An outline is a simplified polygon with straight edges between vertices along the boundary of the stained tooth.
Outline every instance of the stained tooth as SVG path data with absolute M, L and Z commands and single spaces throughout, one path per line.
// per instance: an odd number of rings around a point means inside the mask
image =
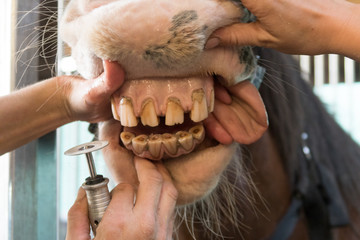
M 148 136 L 146 135 L 139 135 L 132 139 L 132 144 L 133 148 L 136 153 L 140 154 L 144 151 L 147 150 L 148 142 Z
M 159 157 L 161 149 L 162 141 L 162 136 L 159 134 L 153 134 L 155 135 L 150 135 L 148 143 L 148 149 L 152 156 L 155 158 Z
M 124 145 L 126 146 L 130 144 L 131 144 L 132 140 L 135 136 L 133 133 L 127 132 L 123 132 L 120 134 L 120 138 Z
M 215 96 L 214 89 L 212 89 L 211 92 L 210 99 L 209 108 L 209 112 L 213 112 L 214 108 L 215 100 Z
M 123 126 L 133 127 L 138 125 L 138 121 L 134 113 L 134 110 L 131 101 L 131 99 L 126 97 L 123 97 L 120 102 L 120 121 Z
M 162 136 L 162 140 L 163 144 L 167 150 L 170 154 L 176 154 L 177 152 L 177 139 L 175 135 L 167 133 L 164 133 Z
M 118 120 L 119 122 L 120 120 L 120 118 L 117 112 L 115 102 L 112 96 L 111 98 L 111 106 L 112 112 L 114 119 Z
M 182 131 L 180 131 L 176 133 L 177 138 L 178 136 L 178 141 L 182 147 L 186 150 L 190 150 L 192 148 L 193 144 L 193 135 L 188 132 Z
M 159 125 L 159 119 L 157 116 L 154 104 L 152 100 L 150 99 L 148 99 L 143 105 L 143 107 L 141 117 L 141 121 L 144 126 L 148 125 L 149 126 L 154 127 Z
M 189 133 L 191 133 L 194 139 L 202 141 L 201 140 L 204 138 L 205 134 L 204 127 L 202 125 L 198 125 L 193 127 L 189 130 Z
M 208 113 L 207 104 L 205 96 L 203 89 L 197 89 L 199 90 L 195 90 L 192 95 L 193 104 L 190 115 L 191 120 L 195 122 L 199 122 L 207 118 L 208 117 Z
M 179 100 L 175 98 L 172 98 L 168 100 L 166 112 L 165 119 L 165 124 L 169 126 L 172 126 L 176 124 L 180 124 L 183 123 L 184 119 L 184 112 Z

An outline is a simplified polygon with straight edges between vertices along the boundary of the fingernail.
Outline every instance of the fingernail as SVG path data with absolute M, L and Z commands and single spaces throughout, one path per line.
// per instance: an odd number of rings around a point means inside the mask
M 220 39 L 216 37 L 213 37 L 209 39 L 205 45 L 205 49 L 211 49 L 217 47 L 220 43 Z

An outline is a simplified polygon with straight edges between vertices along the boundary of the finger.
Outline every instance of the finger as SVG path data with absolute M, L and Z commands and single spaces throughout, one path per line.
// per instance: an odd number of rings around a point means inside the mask
M 110 99 L 110 96 L 119 88 L 120 88 L 124 81 L 124 77 L 125 73 L 121 66 L 117 62 L 104 61 L 103 64 L 104 69 L 104 73 L 98 77 L 92 80 L 87 81 L 90 85 L 89 96 L 92 97 L 91 101 L 100 101 L 104 99 Z
M 99 123 L 99 139 L 108 141 L 109 145 L 105 148 L 102 151 L 104 159 L 111 173 L 113 178 L 116 183 L 128 183 L 134 185 L 138 184 L 137 176 L 133 160 L 133 155 L 126 149 L 120 146 L 119 137 L 122 128 L 119 122 L 113 119 L 108 121 Z
M 268 126 L 266 110 L 264 104 L 258 91 L 253 84 L 248 81 L 244 81 L 228 88 L 229 91 L 233 97 L 233 101 L 230 105 L 226 105 L 219 101 L 215 100 L 215 107 L 213 113 L 216 118 L 224 129 L 228 132 L 235 141 L 244 144 L 249 144 L 257 140 L 261 136 Z M 222 117 L 226 115 L 226 118 Z
M 205 48 L 209 49 L 215 47 L 219 45 L 224 46 L 230 46 L 234 45 L 243 46 L 249 45 L 254 46 L 264 46 L 268 40 L 269 36 L 263 30 L 258 22 L 254 22 L 250 23 L 239 23 L 224 27 L 217 30 L 211 35 L 208 41 L 212 45 Z M 215 41 L 218 41 L 218 43 L 214 44 Z
M 204 127 L 206 128 L 206 132 L 208 136 L 215 139 L 222 144 L 223 144 L 227 145 L 232 143 L 233 142 L 233 138 L 231 136 L 220 123 L 214 115 L 213 113 L 210 113 L 207 119 L 204 120 Z M 220 101 L 215 101 L 215 108 L 218 108 L 217 103 Z
M 248 81 L 244 81 L 228 88 L 228 90 L 231 94 L 231 95 L 235 97 L 241 105 L 251 117 L 261 125 L 267 127 L 268 123 L 267 115 L 265 107 L 261 96 L 257 88 L 252 84 Z
M 80 188 L 76 199 L 75 202 L 68 212 L 67 235 L 66 240 L 86 240 L 90 239 L 90 224 L 88 218 L 88 206 L 87 201 L 86 194 L 84 189 Z
M 178 192 L 174 185 L 170 176 L 163 164 L 156 164 L 156 166 L 163 178 L 163 183 L 158 210 L 158 224 L 159 224 L 157 237 L 160 239 L 171 239 L 170 237 L 172 236 L 174 221 L 174 215 L 176 203 L 178 196 Z
M 106 86 L 113 92 L 115 91 L 123 84 L 124 80 L 125 73 L 122 67 L 117 62 L 105 61 L 103 63 L 104 69 Z
M 97 234 L 96 239 L 129 239 L 126 237 L 126 233 L 133 225 L 133 215 L 132 211 L 134 204 L 134 198 L 135 194 L 134 187 L 130 184 L 125 183 L 121 183 L 114 188 L 111 193 L 111 200 L 105 212 L 97 229 Z
M 135 166 L 138 174 L 139 184 L 136 198 L 135 209 L 137 211 L 141 214 L 146 213 L 144 217 L 146 221 L 150 223 L 155 220 L 156 213 L 158 208 L 159 201 L 163 183 L 163 178 L 155 165 L 151 162 L 143 158 L 135 157 Z
M 134 204 L 134 199 L 135 193 L 133 185 L 126 183 L 119 183 L 111 192 L 111 200 L 106 210 L 102 220 L 102 225 L 107 224 L 115 224 L 118 222 L 124 222 L 132 215 L 132 211 Z
M 221 84 L 216 81 L 214 87 L 215 98 L 216 98 L 226 104 L 231 104 L 232 100 L 231 96 L 230 95 L 224 86 L 220 85 Z
M 264 132 L 267 128 L 267 124 L 259 123 L 258 119 L 252 117 L 247 108 L 240 100 L 234 98 L 232 105 L 226 105 L 218 101 L 217 103 L 218 107 L 214 111 L 213 113 L 216 118 L 224 129 L 228 132 L 235 141 L 242 144 L 249 144 L 259 139 Z M 226 115 L 226 118 L 222 117 Z
M 122 127 L 119 121 L 112 119 L 111 120 L 105 121 L 99 123 L 99 138 L 102 140 L 106 140 L 111 144 L 119 145 L 120 139 L 119 137 L 122 129 Z
M 216 118 L 219 122 L 221 126 L 225 129 L 225 131 L 229 133 L 234 140 L 240 143 L 244 143 L 247 138 L 246 125 L 249 124 L 246 120 L 248 118 L 244 119 L 240 117 L 242 116 L 246 116 L 246 112 L 242 108 L 236 109 L 238 108 L 234 108 L 235 101 L 234 100 L 232 105 L 228 105 L 221 103 L 223 102 L 216 101 L 217 106 L 213 113 Z M 226 118 L 222 117 L 226 115 Z

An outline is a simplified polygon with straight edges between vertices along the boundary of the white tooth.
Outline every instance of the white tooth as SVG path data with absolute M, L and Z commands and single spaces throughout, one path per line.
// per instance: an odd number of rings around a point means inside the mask
M 150 99 L 149 99 L 145 101 L 143 105 L 141 117 L 141 121 L 144 126 L 148 125 L 149 126 L 154 127 L 159 125 L 159 119 L 156 113 L 155 107 L 153 101 Z
M 165 118 L 165 124 L 169 126 L 172 126 L 176 124 L 180 124 L 183 123 L 184 119 L 184 112 L 182 108 L 179 100 L 175 98 L 170 98 L 167 104 L 167 106 Z
M 140 154 L 144 151 L 147 150 L 148 142 L 148 136 L 146 135 L 139 135 L 132 139 L 132 144 L 133 148 L 136 153 Z
M 176 133 L 177 138 L 178 136 L 178 141 L 182 147 L 186 150 L 190 150 L 192 148 L 193 144 L 193 135 L 188 132 L 184 131 L 180 131 Z
M 192 95 L 193 104 L 190 115 L 191 120 L 195 122 L 199 122 L 207 118 L 208 116 L 208 112 L 206 100 L 205 95 L 203 89 L 197 89 L 199 90 L 195 90 Z
M 209 108 L 209 112 L 213 112 L 214 108 L 215 100 L 215 96 L 214 89 L 212 89 L 211 92 L 210 99 Z
M 176 154 L 177 150 L 177 137 L 172 134 L 168 133 L 164 133 L 162 136 L 162 141 L 165 147 L 170 154 Z
M 135 136 L 133 133 L 127 132 L 123 132 L 120 134 L 120 138 L 124 145 L 127 146 L 130 144 L 131 144 L 132 140 Z
M 155 135 L 150 135 L 149 138 L 148 145 L 148 149 L 152 156 L 155 158 L 159 157 L 161 149 L 162 141 L 162 136 L 159 134 L 153 134 Z
M 199 125 L 192 127 L 189 131 L 189 133 L 191 133 L 194 139 L 202 141 L 201 140 L 204 138 L 205 134 L 204 128 L 203 125 Z
M 134 127 L 137 126 L 138 122 L 138 121 L 134 113 L 134 110 L 131 101 L 131 99 L 126 97 L 123 97 L 120 102 L 120 119 L 121 125 L 130 127 Z
M 119 122 L 120 120 L 120 118 L 117 112 L 115 102 L 112 96 L 111 98 L 111 106 L 112 112 L 114 119 L 118 120 Z

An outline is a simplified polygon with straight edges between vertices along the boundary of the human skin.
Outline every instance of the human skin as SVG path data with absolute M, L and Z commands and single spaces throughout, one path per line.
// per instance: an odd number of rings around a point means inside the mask
M 49 79 L 14 92 L 12 94 L 0 97 L 0 155 L 12 150 L 57 128 L 72 121 L 81 120 L 91 122 L 103 121 L 112 117 L 111 113 L 110 100 L 112 93 L 120 87 L 124 80 L 124 71 L 117 63 L 104 62 L 105 72 L 97 78 L 90 80 L 86 80 L 79 77 L 69 76 L 62 76 Z M 108 66 L 115 65 L 112 67 Z
M 250 45 L 276 49 L 285 53 L 314 55 L 318 54 L 331 53 L 342 54 L 360 62 L 360 13 L 360 5 L 355 3 L 342 0 L 330 0 L 326 1 L 318 0 L 309 0 L 305 1 L 287 0 L 276 1 L 270 0 L 245 0 L 241 2 L 257 17 L 256 22 L 235 24 L 218 30 L 213 33 L 212 39 L 208 41 L 208 49 L 220 45 Z
M 112 199 L 97 229 L 97 234 L 95 239 L 144 239 L 171 239 L 173 231 L 174 219 L 174 212 L 177 196 L 177 191 L 172 182 L 168 172 L 162 164 L 158 163 L 153 163 L 147 160 L 135 156 L 134 163 L 138 175 L 139 183 L 137 186 L 127 183 L 120 183 L 111 191 Z M 84 190 L 80 188 L 76 201 L 69 211 L 68 216 L 67 235 L 66 240 L 86 240 L 90 239 L 90 233 L 86 195 Z M 134 203 L 135 191 L 136 193 L 136 202 Z

